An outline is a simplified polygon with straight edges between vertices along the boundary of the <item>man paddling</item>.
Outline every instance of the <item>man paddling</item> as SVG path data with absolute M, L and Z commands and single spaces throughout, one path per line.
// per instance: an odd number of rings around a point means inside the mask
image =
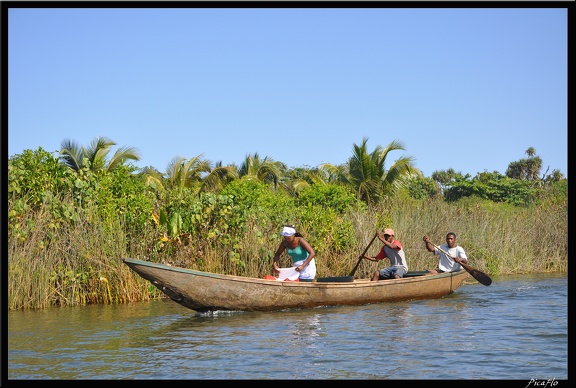
M 390 266 L 380 270 L 376 270 L 371 280 L 374 281 L 389 279 L 399 279 L 403 277 L 406 272 L 408 272 L 408 268 L 404 250 L 401 243 L 394 238 L 394 232 L 392 229 L 388 228 L 384 230 L 384 236 L 379 232 L 377 232 L 378 237 L 384 244 L 379 253 L 373 257 L 364 255 L 364 258 L 376 262 L 388 257 L 390 261 Z
M 426 248 L 429 252 L 433 252 L 435 255 L 439 255 L 438 268 L 428 271 L 428 274 L 436 274 L 444 272 L 452 272 L 459 271 L 461 268 L 460 263 L 468 264 L 466 253 L 463 248 L 456 243 L 456 234 L 453 232 L 449 232 L 446 236 L 446 244 L 440 245 L 440 249 L 435 247 L 430 241 L 429 237 L 426 234 L 423 238 L 424 243 L 425 241 Z M 449 255 L 445 254 L 449 252 Z

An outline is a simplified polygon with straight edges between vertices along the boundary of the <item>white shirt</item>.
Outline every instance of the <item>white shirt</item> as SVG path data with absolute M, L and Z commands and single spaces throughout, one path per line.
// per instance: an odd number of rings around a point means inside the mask
M 436 247 L 434 254 L 440 256 L 439 263 L 439 269 L 445 272 L 449 272 L 458 271 L 461 269 L 461 265 L 457 263 L 451 258 L 448 257 Z M 451 256 L 456 257 L 463 259 L 468 259 L 463 248 L 459 246 L 455 246 L 454 248 L 449 248 L 448 244 L 443 244 L 439 247 L 451 255 Z

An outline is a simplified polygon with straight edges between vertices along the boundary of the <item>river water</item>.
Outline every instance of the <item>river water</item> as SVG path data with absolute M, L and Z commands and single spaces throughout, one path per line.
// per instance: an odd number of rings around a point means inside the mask
M 489 288 L 471 280 L 453 294 L 442 299 L 347 307 L 331 307 L 273 312 L 221 312 L 200 314 L 167 300 L 115 305 L 55 308 L 44 311 L 8 311 L 8 381 L 27 379 L 202 379 L 344 379 L 445 380 L 474 379 L 519 380 L 515 386 L 542 387 L 553 388 L 568 379 L 568 279 L 566 274 L 556 275 L 522 275 L 496 278 Z

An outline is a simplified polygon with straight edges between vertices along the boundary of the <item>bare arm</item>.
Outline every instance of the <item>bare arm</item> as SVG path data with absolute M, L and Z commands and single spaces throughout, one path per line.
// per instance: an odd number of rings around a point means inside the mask
M 365 253 L 362 258 L 367 259 L 374 262 L 378 262 L 380 260 L 375 257 L 377 256 L 367 256 Z M 382 235 L 380 231 L 377 231 L 376 233 L 378 237 L 378 238 L 381 242 L 386 243 L 386 242 Z
M 387 257 L 387 256 L 384 250 L 384 247 L 382 247 L 376 256 L 369 256 L 365 254 L 364 253 L 363 258 L 367 259 L 374 262 L 378 262 L 378 261 L 382 260 Z M 377 232 L 378 234 L 380 233 L 378 232 Z M 381 257 L 381 258 L 379 257 L 380 255 Z
M 439 248 L 445 255 L 453 260 L 457 263 L 462 263 L 467 264 L 468 262 L 466 258 L 464 258 L 457 256 L 456 257 L 451 255 L 447 252 Z M 459 252 L 458 250 L 458 254 L 460 254 Z M 464 254 L 465 256 L 465 253 Z
M 429 238 L 426 234 L 423 238 L 423 240 L 425 243 L 426 249 L 430 252 L 435 252 L 435 248 L 431 243 Z
M 286 248 L 284 242 L 285 241 L 282 241 L 279 246 L 275 254 L 273 261 L 273 268 L 276 273 L 280 272 L 279 271 L 278 262 L 282 253 Z
M 449 258 L 453 260 L 457 263 L 462 263 L 467 264 L 468 262 L 466 258 L 455 257 L 451 255 L 447 252 L 442 249 L 442 248 L 438 247 L 439 251 L 440 251 Z M 428 250 L 433 252 L 436 247 L 435 245 L 431 243 L 428 237 L 429 236 L 424 236 L 423 240 L 426 242 L 426 246 Z M 431 247 L 432 249 L 428 248 Z
M 388 241 L 384 239 L 382 242 L 387 246 L 392 249 L 398 249 L 399 247 L 394 241 L 392 242 L 388 242 Z
M 467 258 L 466 257 L 462 257 L 458 256 L 459 257 L 452 257 L 455 262 L 460 263 L 468 264 Z M 462 250 L 464 256 L 466 256 L 465 252 L 463 252 L 463 249 L 459 248 Z M 458 254 L 460 254 L 460 250 L 459 249 Z

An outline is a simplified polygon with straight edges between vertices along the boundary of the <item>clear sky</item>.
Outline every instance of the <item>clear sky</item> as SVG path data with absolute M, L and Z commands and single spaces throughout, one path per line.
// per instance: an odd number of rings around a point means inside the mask
M 505 173 L 509 163 L 527 157 L 525 151 L 532 146 L 543 161 L 543 174 L 548 166 L 568 176 L 567 147 L 567 8 L 482 8 L 387 8 L 384 2 L 377 8 L 216 8 L 212 8 L 169 8 L 8 8 L 8 155 L 21 154 L 24 149 L 58 151 L 66 138 L 88 147 L 96 137 L 106 137 L 117 143 L 111 153 L 124 146 L 135 147 L 142 155 L 137 167 L 152 166 L 163 172 L 174 157 L 191 158 L 200 155 L 211 161 L 240 165 L 248 154 L 259 154 L 294 167 L 344 163 L 352 154 L 353 145 L 368 137 L 368 151 L 398 139 L 406 149 L 390 153 L 386 167 L 401 156 L 412 156 L 416 167 L 429 177 L 434 171 L 451 169 L 474 176 L 481 171 Z

